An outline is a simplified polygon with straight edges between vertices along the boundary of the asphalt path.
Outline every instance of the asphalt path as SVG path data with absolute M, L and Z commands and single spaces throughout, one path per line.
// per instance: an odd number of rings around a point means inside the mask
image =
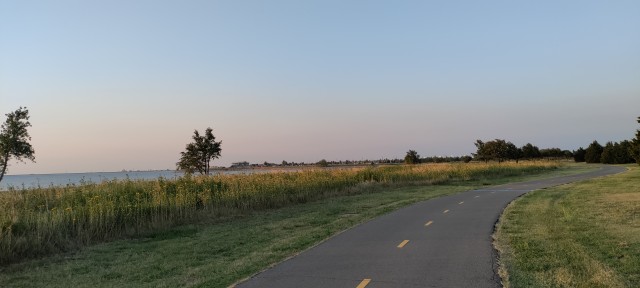
M 492 235 L 495 224 L 507 204 L 523 194 L 531 191 L 625 171 L 623 167 L 603 166 L 597 170 L 581 174 L 494 186 L 421 202 L 379 217 L 341 233 L 306 251 L 256 275 L 236 286 L 240 288 L 261 287 L 293 288 L 308 287 L 338 288 L 421 287 L 501 287 L 500 280 L 497 274 L 497 254 L 492 245 Z

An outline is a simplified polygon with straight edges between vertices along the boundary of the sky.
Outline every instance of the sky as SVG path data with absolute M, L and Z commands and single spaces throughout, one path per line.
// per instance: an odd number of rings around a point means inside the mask
M 37 163 L 10 161 L 9 174 L 50 173 L 161 169 L 172 169 L 196 129 L 212 128 L 217 140 L 222 140 L 222 157 L 212 164 L 225 167 L 234 162 L 315 162 L 319 160 L 402 158 L 410 148 L 425 156 L 467 155 L 475 151 L 474 140 L 506 139 L 519 146 L 529 142 L 542 148 L 556 147 L 572 151 L 595 140 L 602 143 L 633 138 L 640 110 L 640 1 L 275 1 L 118 1 L 20 1 L 0 0 L 0 118 L 21 106 L 30 109 L 32 142 Z

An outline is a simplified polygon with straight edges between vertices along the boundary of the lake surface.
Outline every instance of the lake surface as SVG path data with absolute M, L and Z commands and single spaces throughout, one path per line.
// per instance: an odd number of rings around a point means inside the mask
M 172 179 L 185 175 L 182 172 L 169 170 L 162 170 L 158 171 L 141 171 L 119 172 L 104 172 L 82 173 L 39 174 L 11 175 L 5 175 L 0 185 L 0 190 L 7 190 L 10 186 L 17 189 L 26 188 L 57 186 L 63 186 L 69 184 L 79 184 L 83 182 L 88 182 L 99 183 L 103 181 L 116 179 L 120 180 L 129 179 L 135 180 L 140 179 L 156 179 L 160 177 L 168 179 Z
M 68 173 L 44 174 L 5 175 L 3 179 L 0 183 L 0 191 L 4 191 L 12 187 L 16 189 L 29 188 L 57 186 L 63 186 L 71 184 L 92 183 L 99 183 L 103 181 L 116 179 L 121 180 L 128 179 L 135 180 L 156 179 L 160 177 L 167 179 L 173 179 L 183 176 L 183 172 L 171 170 L 159 170 L 155 171 L 139 171 L 115 172 Z M 320 169 L 317 167 L 292 167 L 288 168 L 257 169 L 223 170 L 216 170 L 211 172 L 211 174 L 244 174 L 261 173 L 284 172 L 292 172 L 301 171 L 307 169 Z M 349 166 L 347 167 L 329 167 L 321 169 L 350 169 L 354 167 Z

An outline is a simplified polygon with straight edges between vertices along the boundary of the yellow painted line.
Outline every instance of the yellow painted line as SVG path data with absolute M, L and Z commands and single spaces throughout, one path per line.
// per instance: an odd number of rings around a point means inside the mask
M 457 204 L 463 204 L 465 202 L 463 201 L 462 201 Z
M 363 279 L 360 283 L 356 288 L 363 288 L 367 286 L 371 280 L 372 279 Z
M 410 240 L 405 240 L 401 242 L 397 247 L 398 248 L 403 248 L 409 241 Z
M 448 210 L 444 210 L 443 214 L 444 213 L 448 213 L 450 211 Z
M 429 221 L 424 225 L 427 226 L 428 226 L 432 224 L 433 222 L 434 221 Z

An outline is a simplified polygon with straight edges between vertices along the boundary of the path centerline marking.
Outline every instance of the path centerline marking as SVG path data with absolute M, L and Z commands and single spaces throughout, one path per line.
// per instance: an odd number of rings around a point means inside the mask
M 462 201 L 457 204 L 463 204 L 465 202 L 463 201 Z
M 444 210 L 443 213 L 448 213 L 449 212 L 448 208 L 447 210 Z
M 433 222 L 434 221 L 429 221 L 424 225 L 427 226 L 428 226 L 432 224 Z
M 356 288 L 363 288 L 367 286 L 371 280 L 372 279 L 363 279 Z
M 398 248 L 403 248 L 409 241 L 410 240 L 405 240 L 401 242 L 397 247 Z
M 479 198 L 481 196 L 476 196 L 473 198 Z

